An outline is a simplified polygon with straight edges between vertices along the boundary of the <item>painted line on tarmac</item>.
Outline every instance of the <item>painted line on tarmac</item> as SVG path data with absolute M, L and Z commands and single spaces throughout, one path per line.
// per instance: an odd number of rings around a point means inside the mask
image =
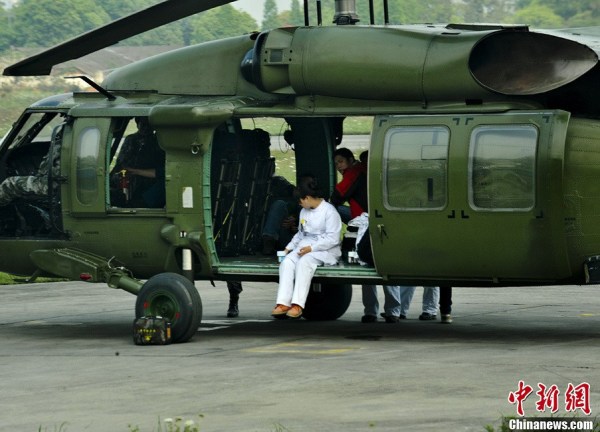
M 229 328 L 234 325 L 248 323 L 258 323 L 271 322 L 272 319 L 259 320 L 255 319 L 249 320 L 203 320 L 200 325 L 199 331 L 211 331 Z
M 359 347 L 340 347 L 332 348 L 328 345 L 315 343 L 287 342 L 263 347 L 250 348 L 245 350 L 245 352 L 271 354 L 296 354 L 319 355 L 338 355 L 362 349 Z

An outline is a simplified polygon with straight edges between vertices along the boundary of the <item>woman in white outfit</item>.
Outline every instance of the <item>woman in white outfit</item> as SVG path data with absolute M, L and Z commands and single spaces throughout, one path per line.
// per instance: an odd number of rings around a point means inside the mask
M 298 231 L 284 250 L 286 255 L 279 268 L 279 284 L 276 305 L 272 312 L 272 316 L 276 318 L 291 318 L 296 319 L 301 317 L 309 291 L 312 278 L 317 267 L 323 265 L 336 265 L 341 255 L 340 238 L 342 225 L 340 217 L 335 207 L 326 201 L 314 177 L 303 177 L 294 193 L 302 208 L 300 212 Z

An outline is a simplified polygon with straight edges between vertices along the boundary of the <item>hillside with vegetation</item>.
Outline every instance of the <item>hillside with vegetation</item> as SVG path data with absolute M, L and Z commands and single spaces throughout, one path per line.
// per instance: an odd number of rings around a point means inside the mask
M 51 77 L 0 77 L 0 135 L 4 135 L 23 108 L 35 101 L 52 94 L 72 91 L 81 88 L 80 82 L 64 80 L 63 76 L 73 70 L 91 77 L 99 83 L 109 71 L 124 64 L 170 49 L 255 31 L 261 31 L 283 26 L 303 25 L 304 19 L 300 0 L 290 0 L 290 10 L 279 11 L 275 0 L 265 0 L 263 20 L 259 24 L 248 13 L 238 10 L 230 4 L 189 17 L 128 39 L 112 47 L 71 62 L 55 67 Z M 160 2 L 158 0 L 28 0 L 0 0 L 0 46 L 0 69 L 5 67 L 44 49 L 131 13 Z M 600 3 L 596 0 L 580 0 L 573 2 L 554 0 L 393 0 L 388 3 L 390 24 L 437 22 L 474 22 L 519 23 L 546 28 L 591 26 L 600 24 Z M 322 0 L 323 25 L 330 25 L 334 14 L 334 0 Z M 368 1 L 356 0 L 357 11 L 362 23 L 369 23 Z M 382 2 L 375 2 L 376 24 L 383 24 Z M 309 1 L 311 26 L 317 24 L 316 2 Z
M 519 23 L 539 27 L 573 27 L 598 25 L 600 16 L 600 3 L 596 0 L 582 0 L 567 2 L 559 0 L 389 0 L 389 15 L 391 24 L 434 22 L 487 22 Z M 4 1 L 5 8 L 0 8 L 0 51 L 10 50 L 16 47 L 45 47 L 53 45 L 161 1 L 155 0 L 19 0 L 11 7 Z M 126 40 L 122 45 L 188 45 L 253 31 L 267 30 L 274 27 L 304 25 L 304 18 L 300 0 L 290 0 L 291 10 L 278 11 L 275 0 L 266 0 L 262 22 L 258 23 L 247 13 L 239 10 L 230 4 L 180 20 Z M 323 24 L 330 25 L 334 12 L 334 0 L 322 0 Z M 369 12 L 367 0 L 356 0 L 357 11 L 363 22 L 368 23 Z M 375 2 L 376 23 L 383 23 L 382 2 Z M 316 2 L 309 0 L 311 24 L 316 24 Z

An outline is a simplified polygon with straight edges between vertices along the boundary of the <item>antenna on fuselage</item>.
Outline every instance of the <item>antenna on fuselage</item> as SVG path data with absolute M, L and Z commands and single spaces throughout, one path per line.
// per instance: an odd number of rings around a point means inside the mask
M 112 101 L 116 99 L 116 97 L 107 90 L 102 87 L 98 84 L 96 83 L 88 77 L 86 76 L 81 75 L 77 76 L 68 76 L 63 78 L 68 79 L 81 79 L 97 91 L 103 95 L 107 97 L 108 100 Z
M 322 9 L 321 0 L 316 0 L 317 14 L 317 25 L 320 26 L 322 25 Z
M 305 26 L 309 26 L 309 19 L 308 4 L 308 0 L 304 0 L 304 22 Z
M 384 12 L 384 24 L 387 25 L 390 23 L 389 16 L 388 0 L 383 0 Z

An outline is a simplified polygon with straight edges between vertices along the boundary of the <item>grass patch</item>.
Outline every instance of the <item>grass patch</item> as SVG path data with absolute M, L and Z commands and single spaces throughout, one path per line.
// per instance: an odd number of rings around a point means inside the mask
M 243 129 L 250 129 L 259 128 L 268 132 L 272 137 L 272 141 L 274 144 L 273 137 L 282 135 L 287 128 L 287 124 L 284 118 L 266 117 L 259 117 L 255 118 L 241 119 Z M 344 134 L 351 135 L 368 135 L 371 133 L 373 118 L 369 116 L 354 116 L 352 117 L 347 117 L 344 122 Z
M 58 282 L 65 281 L 68 279 L 61 278 L 43 277 L 39 277 L 32 281 L 28 280 L 29 276 L 17 275 L 10 274 L 8 273 L 0 272 L 0 285 L 9 285 L 25 283 L 39 283 Z
M 0 284 L 3 285 L 9 285 L 17 283 L 18 283 L 24 278 L 21 276 L 17 276 L 6 273 L 0 272 Z

